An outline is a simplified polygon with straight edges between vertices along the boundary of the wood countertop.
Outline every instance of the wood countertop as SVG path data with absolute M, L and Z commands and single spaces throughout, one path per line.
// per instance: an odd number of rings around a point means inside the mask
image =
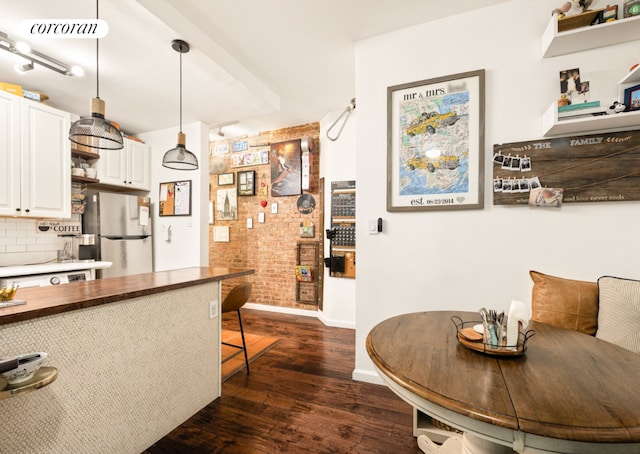
M 212 266 L 210 267 L 196 267 L 141 274 L 88 281 L 77 281 L 62 285 L 20 289 L 15 298 L 21 300 L 26 300 L 27 304 L 23 305 L 0 308 L 0 325 L 23 321 L 32 319 L 124 300 L 207 283 L 249 275 L 255 273 L 253 269 Z

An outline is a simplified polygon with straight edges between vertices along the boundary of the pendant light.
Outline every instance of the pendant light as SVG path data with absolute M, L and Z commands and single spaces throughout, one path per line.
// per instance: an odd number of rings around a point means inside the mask
M 96 97 L 91 99 L 90 107 L 91 113 L 91 117 L 83 117 L 72 124 L 69 133 L 69 138 L 73 143 L 95 149 L 118 150 L 124 148 L 124 143 L 122 135 L 119 129 L 105 119 L 105 103 L 99 96 L 99 39 L 96 39 Z M 96 18 L 99 19 L 98 8 L 98 0 L 96 0 Z
M 169 150 L 164 154 L 162 165 L 165 167 L 178 170 L 194 170 L 198 169 L 198 162 L 196 156 L 191 152 L 186 149 L 186 136 L 182 131 L 182 54 L 187 53 L 190 49 L 189 44 L 182 40 L 177 39 L 172 41 L 172 48 L 180 54 L 180 130 L 178 134 L 176 147 Z

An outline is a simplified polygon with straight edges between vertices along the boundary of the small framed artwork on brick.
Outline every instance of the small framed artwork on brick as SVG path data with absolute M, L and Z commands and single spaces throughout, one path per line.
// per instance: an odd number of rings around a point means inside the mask
M 239 196 L 251 196 L 255 195 L 255 170 L 251 170 L 247 171 L 241 171 L 237 172 L 237 188 Z
M 229 185 L 233 185 L 235 181 L 234 182 L 234 177 L 235 175 L 232 171 L 231 173 L 227 173 L 219 174 L 218 177 L 218 185 L 220 186 Z

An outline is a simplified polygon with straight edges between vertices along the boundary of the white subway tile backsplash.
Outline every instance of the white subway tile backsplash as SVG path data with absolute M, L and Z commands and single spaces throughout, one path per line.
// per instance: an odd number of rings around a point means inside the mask
M 4 221 L 6 222 L 1 225 L 0 224 L 0 228 L 7 231 L 12 230 L 14 230 L 18 228 L 18 225 L 16 221 L 14 220 L 10 221 Z
M 59 248 L 49 245 L 40 245 L 34 244 L 32 245 L 27 245 L 27 251 L 30 252 L 56 251 Z
M 57 234 L 50 232 L 41 232 L 36 229 L 36 220 L 30 219 L 0 218 L 0 251 L 3 255 L 2 264 L 20 264 L 31 261 L 26 257 L 32 257 L 34 252 L 54 252 L 65 245 Z
M 26 245 L 22 244 L 20 245 L 7 245 L 6 248 L 6 252 L 9 253 L 16 253 L 27 252 L 27 249 Z
M 25 230 L 22 230 L 16 229 L 14 230 L 8 230 L 6 234 L 7 237 L 19 238 L 23 238 L 25 239 L 27 238 L 27 234 Z
M 54 245 L 58 245 L 58 243 L 61 243 L 58 237 L 54 235 L 39 235 L 35 238 L 35 242 L 38 244 L 45 245 L 45 244 Z

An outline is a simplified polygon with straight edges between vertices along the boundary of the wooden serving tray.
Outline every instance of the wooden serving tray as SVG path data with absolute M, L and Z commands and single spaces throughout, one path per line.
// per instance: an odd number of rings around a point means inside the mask
M 519 356 L 523 355 L 526 349 L 519 342 L 517 351 L 511 350 L 504 347 L 496 348 L 490 347 L 492 346 L 479 341 L 470 341 L 463 333 L 463 331 L 469 328 L 465 328 L 457 333 L 458 341 L 464 346 L 472 350 L 480 352 L 488 355 L 497 356 Z
M 472 327 L 466 327 L 468 328 L 464 328 L 459 331 L 459 337 L 463 337 L 466 340 L 470 342 L 481 342 L 483 339 L 483 335 L 477 331 Z

